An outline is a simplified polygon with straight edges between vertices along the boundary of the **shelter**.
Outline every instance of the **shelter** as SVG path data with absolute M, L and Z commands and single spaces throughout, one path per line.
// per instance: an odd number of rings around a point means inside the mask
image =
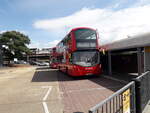
M 102 56 L 101 61 L 102 59 L 102 64 L 103 64 L 105 69 L 111 76 L 113 71 L 118 71 L 136 73 L 139 75 L 140 75 L 144 72 L 148 70 L 150 70 L 150 33 L 144 33 L 146 34 L 142 34 L 131 37 L 129 37 L 125 39 L 120 40 L 115 42 L 103 45 L 100 47 L 106 50 L 107 54 Z

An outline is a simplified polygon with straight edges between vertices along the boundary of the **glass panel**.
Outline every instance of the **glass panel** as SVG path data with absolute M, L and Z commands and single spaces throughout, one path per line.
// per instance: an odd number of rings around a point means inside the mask
M 96 42 L 77 42 L 77 48 L 82 47 L 96 47 Z
M 76 39 L 89 39 L 87 40 L 92 39 L 96 39 L 96 31 L 89 29 L 79 29 L 75 31 L 75 35 Z
M 73 53 L 73 59 L 72 60 L 73 64 L 76 64 L 82 66 L 88 67 L 89 66 L 93 66 L 99 63 L 99 55 L 97 51 L 81 51 Z
M 57 63 L 57 59 L 56 58 L 52 58 L 52 63 Z
M 79 29 L 75 31 L 75 36 L 76 40 L 77 48 L 87 48 L 94 47 L 95 49 L 96 45 L 96 31 L 89 29 Z

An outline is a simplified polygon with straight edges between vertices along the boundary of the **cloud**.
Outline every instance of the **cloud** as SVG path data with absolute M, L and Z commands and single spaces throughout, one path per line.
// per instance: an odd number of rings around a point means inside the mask
M 54 40 L 52 41 L 51 41 L 47 43 L 43 43 L 32 41 L 31 40 L 31 45 L 30 43 L 29 48 L 49 48 L 57 46 L 56 45 L 56 43 L 57 45 L 60 40 Z
M 5 30 L 1 30 L 0 33 L 1 34 L 7 31 Z
M 71 28 L 83 26 L 91 27 L 97 29 L 98 29 L 100 37 L 100 43 L 103 44 L 111 42 L 117 40 L 125 38 L 127 38 L 127 36 L 131 36 L 146 32 L 150 32 L 150 21 L 149 23 L 150 17 L 149 13 L 150 11 L 150 5 L 137 5 L 137 6 L 119 10 L 115 11 L 110 9 L 96 9 L 84 8 L 79 11 L 74 13 L 74 14 L 64 17 L 46 20 L 40 20 L 36 21 L 33 25 L 35 28 L 40 29 L 51 31 L 57 34 L 59 31 L 64 32 L 66 32 L 66 30 L 70 30 Z
M 150 4 L 150 0 L 138 0 L 138 2 L 134 5 L 137 6 L 141 6 L 145 5 Z

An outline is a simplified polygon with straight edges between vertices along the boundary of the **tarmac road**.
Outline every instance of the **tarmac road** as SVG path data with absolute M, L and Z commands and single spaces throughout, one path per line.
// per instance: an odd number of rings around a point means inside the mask
M 125 84 L 119 81 L 118 81 L 103 77 L 92 77 L 86 76 L 88 77 L 73 78 L 67 75 L 56 70 L 43 67 L 24 67 L 20 68 L 12 68 L 0 69 L 0 113 L 87 113 L 90 108 L 94 106 L 98 103 L 105 99 L 119 89 L 125 85 Z
M 53 75 L 54 76 L 49 75 L 49 71 L 52 71 L 49 69 L 45 69 L 43 73 L 42 69 L 37 69 L 34 67 L 25 67 L 23 68 L 16 68 L 10 69 L 12 68 L 4 69 L 0 70 L 0 113 L 62 113 L 63 109 L 63 107 L 61 103 L 61 98 L 59 92 L 59 88 L 57 78 L 57 76 Z M 51 82 L 47 81 L 50 77 L 52 81 Z M 52 74 L 57 74 L 56 72 L 52 72 Z

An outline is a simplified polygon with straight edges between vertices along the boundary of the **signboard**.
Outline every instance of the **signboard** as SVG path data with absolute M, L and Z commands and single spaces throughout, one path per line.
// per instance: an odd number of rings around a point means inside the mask
M 125 93 L 124 91 L 122 95 L 123 97 L 123 113 L 130 113 L 130 89 L 126 90 Z
M 150 52 L 150 47 L 145 47 L 145 52 Z

